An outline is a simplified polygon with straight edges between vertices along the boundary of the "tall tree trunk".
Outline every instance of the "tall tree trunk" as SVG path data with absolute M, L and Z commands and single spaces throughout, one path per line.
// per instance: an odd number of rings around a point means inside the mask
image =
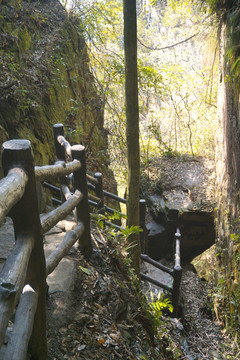
M 123 0 L 124 10 L 124 36 L 125 58 L 125 87 L 126 109 L 126 133 L 127 141 L 128 163 L 128 180 L 127 203 L 128 226 L 139 225 L 139 184 L 140 170 L 139 147 L 139 119 L 138 96 L 137 56 L 137 29 L 136 6 L 136 0 Z M 140 244 L 139 235 L 138 233 L 129 236 L 128 241 L 132 245 L 131 250 L 132 264 L 138 276 L 140 271 Z

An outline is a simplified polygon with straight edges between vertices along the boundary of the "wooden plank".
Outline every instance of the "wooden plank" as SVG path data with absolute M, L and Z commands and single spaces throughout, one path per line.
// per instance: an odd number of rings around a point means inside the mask
M 70 250 L 74 244 L 80 237 L 83 233 L 84 229 L 84 227 L 83 223 L 79 223 L 71 230 L 67 232 L 63 240 L 49 256 L 46 261 L 46 272 L 48 276 L 51 272 L 53 272 L 56 267 L 65 255 L 67 255 Z
M 26 285 L 23 290 L 23 294 L 22 295 L 16 312 L 14 324 L 12 333 L 7 346 L 3 360 L 25 360 L 27 355 L 28 344 L 30 339 L 33 327 L 35 313 L 36 311 L 38 299 L 38 295 L 33 289 L 30 285 Z
M 69 199 L 56 209 L 52 211 L 47 214 L 42 215 L 41 218 L 42 234 L 46 233 L 48 231 L 61 220 L 62 220 L 80 203 L 83 198 L 83 196 L 81 192 L 77 190 L 75 192 Z
M 28 177 L 26 173 L 23 169 L 19 168 L 15 168 L 10 170 L 5 178 L 0 181 L 0 226 L 3 222 L 5 217 L 11 209 L 21 198 L 23 196 L 28 179 Z

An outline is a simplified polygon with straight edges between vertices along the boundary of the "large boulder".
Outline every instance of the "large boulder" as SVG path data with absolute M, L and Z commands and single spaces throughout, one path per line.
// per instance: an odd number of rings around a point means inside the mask
M 213 185 L 213 170 L 212 163 L 204 159 L 195 160 L 188 157 L 183 161 L 178 158 L 161 158 L 155 166 L 158 166 L 158 173 L 160 176 L 156 183 L 158 184 L 157 191 L 154 191 L 146 196 L 147 200 L 148 210 L 150 217 L 147 225 L 148 233 L 147 244 L 149 256 L 155 259 L 167 258 L 170 259 L 174 257 L 174 237 L 177 227 L 180 227 L 182 237 L 181 240 L 181 261 L 190 261 L 215 243 L 214 219 L 213 208 L 214 208 Z M 161 167 L 165 169 L 163 175 L 159 170 Z M 161 183 L 161 191 L 159 191 L 159 183 Z

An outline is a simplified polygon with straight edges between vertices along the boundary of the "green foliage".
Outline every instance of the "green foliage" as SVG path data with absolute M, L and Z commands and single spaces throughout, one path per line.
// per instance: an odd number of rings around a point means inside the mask
M 157 295 L 157 299 L 156 297 L 152 291 L 150 292 L 150 296 L 151 302 L 150 300 L 149 305 L 153 313 L 154 317 L 155 317 L 159 318 L 162 314 L 163 309 L 164 310 L 167 310 L 171 312 L 172 314 L 173 310 L 173 307 L 171 303 L 170 299 L 166 298 L 165 295 L 160 292 Z
M 232 255 L 230 261 L 228 258 L 231 250 L 224 249 L 219 255 L 221 255 L 222 266 L 220 268 L 218 272 L 218 276 L 217 283 L 212 293 L 213 300 L 214 304 L 214 309 L 218 319 L 223 322 L 226 327 L 228 332 L 239 338 L 240 334 L 239 328 L 240 310 L 240 274 L 239 270 L 240 266 L 240 235 L 232 233 L 231 235 L 232 247 L 231 253 Z M 227 256 L 223 255 L 226 254 Z
M 236 89 L 237 89 L 239 93 L 240 85 L 240 55 L 239 42 L 240 30 L 239 25 L 240 17 L 239 6 L 234 6 L 227 14 L 227 25 L 228 31 L 226 56 L 228 61 L 230 65 L 230 74 L 231 76 Z
M 209 16 L 210 7 L 208 3 L 201 4 L 197 1 L 182 0 L 178 1 L 168 0 L 166 5 L 156 0 L 138 5 L 138 65 L 141 161 L 145 164 L 156 154 L 166 154 L 170 156 L 186 153 L 196 155 L 213 156 L 214 151 L 216 122 L 217 83 L 216 28 L 213 16 Z M 124 84 L 125 74 L 124 70 L 122 4 L 120 0 L 115 1 L 107 0 L 102 1 L 94 0 L 87 2 L 75 0 L 73 10 L 81 20 L 79 27 L 87 40 L 91 69 L 97 81 L 96 86 L 102 95 L 104 111 L 104 119 L 109 135 L 109 155 L 111 159 L 111 166 L 116 175 L 118 183 L 125 185 L 127 168 L 126 155 Z M 162 51 L 154 50 L 175 43 L 198 33 L 197 36 L 177 47 Z M 207 37 L 210 50 L 202 47 Z M 203 53 L 207 53 L 205 59 Z

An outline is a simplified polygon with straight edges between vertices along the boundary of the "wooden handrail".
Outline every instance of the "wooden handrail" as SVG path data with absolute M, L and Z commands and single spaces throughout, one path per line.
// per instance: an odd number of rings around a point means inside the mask
M 64 239 L 57 247 L 49 256 L 46 260 L 46 274 L 48 275 L 53 271 L 64 256 L 68 254 L 69 251 L 76 242 L 81 236 L 84 230 L 84 224 L 82 223 L 77 224 L 72 230 L 68 231 L 65 236 Z
M 11 140 L 3 144 L 2 164 L 5 177 L 0 182 L 0 225 L 6 216 L 11 211 L 14 227 L 16 243 L 1 272 L 0 277 L 0 348 L 3 343 L 9 319 L 14 311 L 15 305 L 19 302 L 12 334 L 4 354 L 6 360 L 24 360 L 27 352 L 34 358 L 41 360 L 46 360 L 46 319 L 45 315 L 46 301 L 46 275 L 50 274 L 61 260 L 69 251 L 75 242 L 79 241 L 79 247 L 86 259 L 91 255 L 92 247 L 90 232 L 90 222 L 89 203 L 97 207 L 99 214 L 103 214 L 107 211 L 113 213 L 114 209 L 104 205 L 104 195 L 125 204 L 127 200 L 103 190 L 102 173 L 95 173 L 93 177 L 86 174 L 85 148 L 80 145 L 71 146 L 65 138 L 62 124 L 54 124 L 54 138 L 57 160 L 54 165 L 34 166 L 31 144 L 28 140 Z M 73 230 L 67 232 L 64 239 L 45 261 L 43 246 L 43 235 L 61 220 L 75 209 L 76 225 Z M 47 181 L 56 177 L 60 177 L 60 189 L 45 182 L 46 186 L 62 194 L 62 204 L 56 209 L 40 217 L 37 202 L 36 182 Z M 106 225 L 110 225 L 122 231 L 124 228 L 106 221 Z M 74 193 L 68 188 L 70 175 L 72 179 L 71 184 L 74 188 Z M 95 195 L 89 194 L 88 200 L 88 187 L 95 192 Z M 91 181 L 92 184 L 87 184 L 87 179 Z M 23 289 L 24 283 L 29 285 Z M 65 161 L 70 158 L 70 162 Z
M 31 331 L 31 335 L 28 346 L 29 352 L 33 358 L 44 360 L 47 352 L 46 341 L 46 316 L 45 312 L 46 292 L 45 261 L 43 247 L 43 239 L 41 233 L 41 228 L 38 207 L 36 188 L 36 183 L 31 145 L 30 141 L 26 140 L 10 140 L 2 144 L 2 162 L 4 175 L 7 176 L 10 169 L 18 167 L 24 170 L 27 175 L 28 179 L 24 192 L 20 200 L 11 208 L 11 216 L 13 221 L 16 243 L 13 250 L 5 263 L 0 275 L 1 281 L 0 302 L 0 347 L 3 341 L 8 322 L 20 295 L 24 283 L 30 283 L 33 289 L 39 293 L 36 309 L 36 316 Z M 22 184 L 21 177 L 18 185 Z M 15 359 L 18 353 L 16 349 L 16 354 Z
M 11 209 L 23 196 L 28 179 L 28 177 L 26 173 L 23 169 L 19 168 L 14 168 L 8 171 L 7 176 L 0 181 L 0 226 Z
M 48 213 L 41 216 L 42 235 L 43 234 L 44 234 L 48 231 L 61 220 L 63 220 L 79 203 L 83 198 L 83 194 L 76 190 L 74 194 L 70 196 L 68 200 L 62 204 L 62 205 Z
M 127 202 L 127 200 L 118 196 L 107 191 L 103 190 L 103 194 L 108 197 L 119 202 L 126 204 Z
M 170 291 L 168 292 L 172 293 L 172 288 L 152 278 L 142 273 L 140 273 L 141 280 L 142 279 L 148 281 L 159 287 L 163 288 L 165 290 Z
M 174 272 L 173 269 L 171 269 L 152 259 L 147 255 L 145 254 L 141 254 L 140 256 L 143 261 L 144 259 L 144 261 L 149 263 L 150 264 L 151 264 L 161 270 L 171 275 L 172 277 Z
M 80 169 L 81 165 L 80 161 L 76 160 L 71 161 L 73 162 L 66 163 L 61 161 L 56 162 L 54 165 L 38 166 L 35 167 L 35 175 L 37 180 L 39 181 L 43 181 L 51 179 L 68 175 L 75 171 Z
M 175 238 L 175 266 L 171 269 L 150 258 L 147 254 L 140 254 L 142 260 L 147 262 L 151 264 L 161 270 L 169 274 L 173 277 L 173 283 L 171 288 L 146 275 L 141 273 L 140 276 L 142 279 L 150 282 L 172 293 L 173 314 L 172 315 L 173 317 L 177 317 L 178 313 L 179 298 L 180 294 L 180 289 L 182 273 L 182 268 L 180 264 L 180 243 L 181 235 L 178 227 L 174 236 Z
M 50 274 L 77 240 L 84 256 L 88 257 L 91 253 L 90 218 L 88 206 L 87 179 L 86 175 L 85 148 L 80 145 L 71 146 L 64 137 L 62 124 L 55 124 L 54 129 L 56 150 L 58 161 L 53 165 L 38 166 L 34 167 L 31 147 L 31 143 L 27 140 L 11 140 L 3 144 L 2 164 L 5 177 L 0 182 L 0 225 L 4 220 L 5 216 L 11 211 L 11 216 L 13 220 L 16 242 L 12 251 L 5 263 L 0 275 L 0 348 L 4 340 L 9 320 L 17 303 L 19 303 L 12 334 L 4 354 L 4 359 L 10 360 L 24 360 L 28 351 L 31 356 L 39 360 L 46 360 L 46 321 L 45 317 L 46 285 L 46 274 Z M 60 189 L 49 184 L 47 186 L 62 193 L 65 200 L 61 206 L 40 218 L 37 204 L 36 181 L 42 181 L 51 179 L 60 176 Z M 63 219 L 75 208 L 77 223 L 73 230 L 68 231 L 63 240 L 48 258 L 46 267 L 43 249 L 43 239 L 42 234 L 51 229 L 58 221 Z M 71 193 L 67 183 L 68 174 L 73 174 L 74 194 Z M 65 150 L 69 158 L 74 159 L 70 162 L 66 162 Z M 22 289 L 25 283 L 30 283 L 29 287 L 24 289 L 21 296 Z M 102 198 L 91 196 L 100 203 Z M 95 177 L 93 183 L 98 186 L 99 182 Z
M 90 175 L 88 173 L 87 175 L 87 179 L 91 181 L 95 184 L 98 184 L 98 180 Z

